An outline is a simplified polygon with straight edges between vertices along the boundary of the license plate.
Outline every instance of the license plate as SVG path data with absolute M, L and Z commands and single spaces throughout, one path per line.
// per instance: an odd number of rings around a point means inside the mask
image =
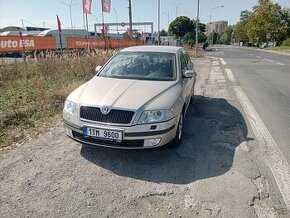
M 84 126 L 83 131 L 84 136 L 89 136 L 104 139 L 106 139 L 120 141 L 122 140 L 122 131 L 115 130 L 103 129 L 97 128 L 85 127 Z

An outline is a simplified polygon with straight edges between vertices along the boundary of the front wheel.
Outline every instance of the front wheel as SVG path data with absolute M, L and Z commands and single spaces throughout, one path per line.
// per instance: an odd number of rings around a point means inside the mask
M 183 131 L 184 117 L 183 112 L 180 116 L 176 132 L 175 137 L 171 143 L 170 142 L 170 147 L 178 147 L 180 144 L 182 139 L 183 133 Z

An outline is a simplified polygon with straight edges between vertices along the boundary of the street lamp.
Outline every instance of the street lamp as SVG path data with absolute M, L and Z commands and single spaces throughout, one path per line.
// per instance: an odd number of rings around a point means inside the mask
M 168 28 L 169 30 L 169 16 L 170 14 L 168 9 L 168 12 L 163 11 L 162 13 L 165 15 L 167 15 Z
M 69 7 L 70 14 L 70 18 L 71 28 L 73 29 L 72 15 L 71 8 L 73 6 L 79 4 L 77 3 L 72 3 L 72 2 L 71 0 L 69 4 L 64 2 L 61 3 L 64 4 Z
M 214 39 L 213 32 L 212 17 L 212 11 L 215 9 L 222 8 L 225 6 L 221 5 L 219 6 L 217 6 L 210 9 L 210 24 L 209 22 L 210 26 L 210 30 L 212 31 L 210 31 L 212 35 L 212 45 L 214 42 L 213 43 Z
M 178 7 L 183 3 L 177 3 L 179 4 L 170 3 L 175 6 L 176 12 L 176 19 L 178 15 Z
M 221 5 L 219 6 L 217 6 L 210 9 L 210 22 L 211 24 L 212 16 L 212 11 L 215 9 L 222 8 L 225 6 Z
M 112 9 L 114 10 L 116 17 L 117 29 L 117 33 L 119 33 L 118 28 L 118 14 L 116 9 L 114 8 Z

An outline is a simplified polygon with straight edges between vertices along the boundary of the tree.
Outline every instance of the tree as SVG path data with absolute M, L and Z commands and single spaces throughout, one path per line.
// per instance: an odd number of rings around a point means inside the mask
M 270 0 L 259 0 L 257 5 L 253 7 L 253 11 L 242 11 L 241 13 L 240 20 L 235 27 L 234 32 L 235 37 L 240 41 L 248 42 L 256 45 L 260 45 L 265 42 L 269 40 L 273 41 L 279 44 L 289 36 L 290 32 L 290 13 L 288 8 L 282 8 L 279 4 L 275 4 Z
M 208 36 L 208 37 L 209 40 L 207 40 L 213 44 L 219 43 L 219 41 L 220 35 L 218 33 L 214 32 L 212 34 L 211 32 Z
M 192 47 L 195 45 L 196 39 L 195 31 L 191 31 L 193 32 L 189 32 L 185 34 L 184 38 L 184 42 Z M 200 32 L 199 33 L 198 38 L 199 43 L 204 43 L 207 39 L 206 35 L 204 34 L 206 33 Z
M 202 23 L 199 22 L 199 31 L 203 33 L 207 32 L 206 31 L 206 24 Z M 196 20 L 195 22 L 194 20 L 195 24 L 194 26 L 196 26 Z
M 233 31 L 234 27 L 230 25 L 229 25 L 221 35 L 220 38 L 220 42 L 223 44 L 227 44 L 227 45 L 231 43 L 233 34 Z
M 168 36 L 168 34 L 163 28 L 160 32 L 160 36 Z
M 186 33 L 191 32 L 194 30 L 194 26 L 193 21 L 188 18 L 189 17 L 184 16 L 180 16 L 175 19 L 175 20 L 170 23 L 169 28 L 169 33 L 173 35 L 177 38 L 182 37 L 184 37 Z

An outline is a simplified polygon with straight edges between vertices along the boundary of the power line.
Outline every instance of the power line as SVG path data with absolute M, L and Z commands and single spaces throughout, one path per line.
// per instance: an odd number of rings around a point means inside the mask
M 13 26 L 13 25 L 18 23 L 22 21 L 20 20 L 17 21 L 6 26 Z

